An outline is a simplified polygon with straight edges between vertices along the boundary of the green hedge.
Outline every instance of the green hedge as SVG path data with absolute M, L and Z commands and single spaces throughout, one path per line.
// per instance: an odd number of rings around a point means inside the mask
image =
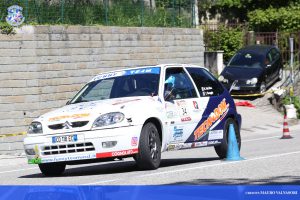
M 224 60 L 227 61 L 235 54 L 235 52 L 243 46 L 244 31 L 241 27 L 235 28 L 231 28 L 223 26 L 220 26 L 217 31 L 212 31 L 206 30 L 205 33 L 205 43 L 208 48 L 206 49 L 209 51 L 213 51 L 220 50 L 224 51 Z

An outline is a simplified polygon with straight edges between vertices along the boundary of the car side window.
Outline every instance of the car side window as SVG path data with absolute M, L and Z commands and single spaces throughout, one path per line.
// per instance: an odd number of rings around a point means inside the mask
M 201 97 L 213 96 L 217 96 L 223 93 L 224 92 L 224 88 L 222 86 L 217 80 L 216 78 L 211 75 L 208 71 L 202 68 L 192 68 L 188 67 L 187 70 L 191 76 L 196 85 L 198 90 Z
M 197 94 L 192 82 L 187 74 L 184 70 L 183 68 L 170 68 L 166 69 L 165 83 L 164 88 L 164 96 L 165 100 L 174 100 L 190 98 L 196 98 Z
M 277 60 L 279 57 L 279 53 L 274 47 L 271 51 L 272 56 L 273 60 Z
M 267 55 L 266 59 L 265 64 L 268 65 L 272 63 L 273 59 L 271 51 L 267 54 Z

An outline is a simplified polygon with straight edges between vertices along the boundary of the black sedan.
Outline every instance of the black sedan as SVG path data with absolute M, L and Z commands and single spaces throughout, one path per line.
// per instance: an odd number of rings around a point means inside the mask
M 279 50 L 277 47 L 268 45 L 254 45 L 241 48 L 231 59 L 220 75 L 219 80 L 228 90 L 232 89 L 232 93 L 264 93 L 267 87 L 271 86 L 273 84 L 278 80 L 282 78 L 283 72 L 283 68 L 281 55 Z

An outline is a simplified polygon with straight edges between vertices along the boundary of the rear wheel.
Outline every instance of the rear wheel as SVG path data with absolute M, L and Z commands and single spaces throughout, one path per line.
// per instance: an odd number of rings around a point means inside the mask
M 159 135 L 157 128 L 153 123 L 149 122 L 150 123 L 145 124 L 142 129 L 139 144 L 139 150 L 138 154 L 135 155 L 134 158 L 137 164 L 140 169 L 149 170 L 157 169 L 159 167 L 161 160 L 161 143 Z
M 63 174 L 65 170 L 66 166 L 66 164 L 62 163 L 45 163 L 43 164 L 39 164 L 40 171 L 46 176 L 59 176 Z
M 239 150 L 241 147 L 241 139 L 239 130 L 237 124 L 232 118 L 228 118 L 225 122 L 223 132 L 223 140 L 221 144 L 222 145 L 215 146 L 215 150 L 218 156 L 222 159 L 226 158 L 227 154 L 228 147 L 228 143 L 229 127 L 230 124 L 233 124 L 234 126 L 235 133 L 238 144 Z

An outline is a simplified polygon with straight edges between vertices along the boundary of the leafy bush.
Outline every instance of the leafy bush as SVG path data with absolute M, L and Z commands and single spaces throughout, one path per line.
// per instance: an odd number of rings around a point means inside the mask
M 259 9 L 249 12 L 248 15 L 250 26 L 253 30 L 258 31 L 264 31 L 268 32 L 275 31 L 283 31 L 281 30 L 288 31 L 298 31 L 300 28 L 300 5 L 293 5 L 288 7 L 274 8 L 271 7 L 265 10 L 261 9 Z
M 10 25 L 5 22 L 4 24 L 4 22 L 0 22 L 0 30 L 1 34 L 12 35 L 10 34 L 15 34 L 14 28 Z
M 235 52 L 243 46 L 243 39 L 244 33 L 241 27 L 233 28 L 231 28 L 223 26 L 222 26 L 216 31 L 211 31 L 207 30 L 206 29 L 204 38 L 206 46 L 208 46 L 208 50 L 211 51 L 221 50 L 224 51 L 224 60 L 227 61 L 235 54 Z

